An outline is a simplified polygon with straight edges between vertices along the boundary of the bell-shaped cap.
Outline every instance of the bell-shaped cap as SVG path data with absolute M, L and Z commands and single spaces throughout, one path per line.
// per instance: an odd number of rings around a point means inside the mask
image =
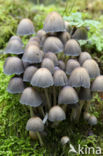
M 34 36 L 30 38 L 29 41 L 30 42 L 31 41 L 35 41 L 39 43 L 40 43 L 40 40 L 38 36 Z
M 58 60 L 57 56 L 53 53 L 51 52 L 49 52 L 45 54 L 44 57 L 47 58 L 51 59 L 54 63 L 55 66 L 59 65 L 58 64 Z
M 21 36 L 34 34 L 34 27 L 32 21 L 29 19 L 25 18 L 21 20 L 17 28 L 17 34 Z
M 28 88 L 25 88 L 21 96 L 20 101 L 21 104 L 30 105 L 28 106 L 36 107 L 40 106 L 42 104 L 42 100 L 39 94 L 31 87 L 26 87 Z
M 91 115 L 88 121 L 88 123 L 92 126 L 97 125 L 97 121 L 98 122 L 96 117 L 93 115 Z
M 68 83 L 68 79 L 64 71 L 59 69 L 55 71 L 54 74 L 54 85 L 57 86 L 66 86 Z
M 24 46 L 22 41 L 20 37 L 18 36 L 12 36 L 9 40 L 9 41 L 14 40 L 18 40 L 22 45 L 23 46 Z
M 86 60 L 91 59 L 92 59 L 90 54 L 87 52 L 82 52 L 79 57 L 79 62 L 81 66 Z
M 64 32 L 65 30 L 65 24 L 63 19 L 60 14 L 59 14 L 56 12 L 51 12 L 46 18 L 44 24 L 44 28 L 43 29 L 46 33 L 53 32 Z
M 17 39 L 11 39 L 8 43 L 7 47 L 5 49 L 4 53 L 6 54 L 10 53 L 8 54 L 16 54 L 17 55 L 25 53 L 24 52 L 23 47 L 22 49 L 23 45 L 24 44 L 20 43 L 22 42 Z
M 46 32 L 42 29 L 40 29 L 37 33 L 37 35 L 41 41 L 41 39 L 45 34 L 46 36 Z
M 72 36 L 73 39 L 80 40 L 86 40 L 88 38 L 88 34 L 86 28 L 82 27 L 80 28 L 78 28 L 74 33 Z
M 90 78 L 88 73 L 86 69 L 82 67 L 78 67 L 74 69 L 71 74 L 69 78 L 69 85 L 73 87 L 79 87 L 90 88 Z
M 83 115 L 84 119 L 84 120 L 88 121 L 91 115 L 89 114 L 91 113 L 86 112 L 85 111 Z
M 79 91 L 79 99 L 82 100 L 91 100 L 92 98 L 92 96 L 90 88 L 85 88 L 81 87 Z
M 66 43 L 71 37 L 69 33 L 67 32 L 62 32 L 64 33 L 60 33 L 59 38 L 62 42 L 63 44 L 67 44 Z
M 53 75 L 54 71 L 54 64 L 52 60 L 48 58 L 44 58 L 41 65 L 42 68 L 47 68 Z
M 65 70 L 65 63 L 61 60 L 59 60 L 58 63 L 59 68 L 63 70 Z
M 103 75 L 99 75 L 101 76 L 96 77 L 94 81 L 93 82 L 91 89 L 92 91 L 97 92 L 103 92 Z
M 24 72 L 24 68 L 22 60 L 19 58 L 14 56 L 12 57 L 8 57 L 5 62 L 4 67 L 4 72 L 6 75 L 10 75 L 15 74 L 19 75 Z
M 46 68 L 41 68 L 37 70 L 33 76 L 31 80 L 31 85 L 34 86 L 40 87 L 42 88 L 46 88 L 52 86 L 53 86 L 54 82 L 53 83 L 53 78 L 51 72 Z
M 22 93 L 24 89 L 24 86 L 22 78 L 18 77 L 14 77 L 10 79 L 7 90 L 8 92 L 13 94 Z
M 26 68 L 24 72 L 23 79 L 24 82 L 31 82 L 32 77 L 37 70 L 37 68 L 33 66 L 30 66 Z
M 91 59 L 88 59 L 90 60 L 86 60 L 83 64 L 83 67 L 86 69 L 89 74 L 90 78 L 95 78 L 100 75 L 100 70 L 98 65 L 95 60 Z
M 71 24 L 67 21 L 65 21 L 65 25 L 66 31 L 70 33 L 71 34 L 73 27 L 72 29 L 72 25 L 69 25 Z
M 59 38 L 55 37 L 48 37 L 45 41 L 43 46 L 43 50 L 46 54 L 48 52 L 59 53 L 63 51 L 63 45 Z
M 26 49 L 30 46 L 38 46 L 36 47 L 40 48 L 40 43 L 37 41 L 30 40 L 30 42 L 29 40 L 25 48 Z
M 40 119 L 42 118 L 37 117 L 33 117 L 31 118 L 27 121 L 26 128 L 27 131 L 40 132 L 42 132 L 44 129 L 44 125 L 42 120 Z
M 65 55 L 70 56 L 79 56 L 81 52 L 81 50 L 80 46 L 76 40 L 72 39 L 68 40 L 70 41 L 66 41 L 68 42 L 66 43 L 64 51 Z
M 62 121 L 66 119 L 66 116 L 64 110 L 59 106 L 53 106 L 49 111 L 48 117 L 49 121 L 54 122 L 58 121 Z
M 68 136 L 63 136 L 61 139 L 61 144 L 64 145 L 68 143 L 69 141 L 70 143 L 70 140 Z
M 66 68 L 66 72 L 69 76 L 73 70 L 78 67 L 80 67 L 80 65 L 78 61 L 74 59 L 70 59 L 67 61 Z
M 60 91 L 58 99 L 58 103 L 61 104 L 73 104 L 77 103 L 79 99 L 78 100 L 78 96 L 75 90 L 75 89 L 70 86 L 67 86 L 65 87 Z
M 22 58 L 23 62 L 34 63 L 40 63 L 42 60 L 42 55 L 40 50 L 37 46 L 33 45 L 31 45 L 26 48 Z

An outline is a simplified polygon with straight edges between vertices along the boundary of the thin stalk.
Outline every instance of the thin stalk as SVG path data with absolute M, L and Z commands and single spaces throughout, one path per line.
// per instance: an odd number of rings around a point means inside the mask
M 41 105 L 39 108 L 38 106 L 38 109 L 41 113 L 44 118 L 45 115 L 44 111 Z
M 53 105 L 56 105 L 56 90 L 54 85 L 53 87 L 53 94 L 54 100 L 53 101 Z
M 76 108 L 72 108 L 72 111 L 70 117 L 71 121 L 75 120 L 77 115 L 77 109 Z
M 51 108 L 51 104 L 49 99 L 48 92 L 46 88 L 44 88 L 44 90 L 47 102 L 48 108 L 49 110 Z
M 41 146 L 45 145 L 44 144 L 43 141 L 39 132 L 36 132 L 36 134 L 39 140 Z
M 33 117 L 34 115 L 33 109 L 30 105 L 30 116 Z
M 83 102 L 81 99 L 80 104 L 77 111 L 77 121 L 79 121 L 82 110 L 84 104 L 84 100 Z

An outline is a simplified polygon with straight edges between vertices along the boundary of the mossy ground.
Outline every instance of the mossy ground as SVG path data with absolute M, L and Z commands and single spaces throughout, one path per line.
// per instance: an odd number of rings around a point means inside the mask
M 88 132 L 90 129 L 89 125 L 81 119 L 78 124 L 71 123 L 69 119 L 61 123 L 55 128 L 50 127 L 48 130 L 46 128 L 47 135 L 44 139 L 45 146 L 40 148 L 38 142 L 30 140 L 28 133 L 25 129 L 26 122 L 30 116 L 28 107 L 23 106 L 19 102 L 19 96 L 15 95 L 9 94 L 6 90 L 10 77 L 11 76 L 6 76 L 3 72 L 3 66 L 5 58 L 5 55 L 0 55 L 0 155 L 3 156 L 41 156 L 45 155 L 47 156 L 54 155 L 58 156 L 62 155 L 69 156 L 74 154 L 68 154 L 69 148 L 69 144 L 63 149 L 60 143 L 60 138 L 65 135 L 69 136 L 72 144 L 76 148 L 80 142 L 81 146 L 85 145 L 99 146 L 103 149 L 103 132 L 102 134 L 103 126 L 103 102 L 97 94 L 91 102 L 90 112 L 96 115 L 99 121 L 97 126 L 92 129 L 95 135 L 91 136 L 88 136 Z M 33 20 L 36 31 L 41 28 L 42 28 L 45 17 L 50 11 L 56 11 L 60 12 L 63 16 L 69 14 L 67 13 L 73 10 L 73 3 L 69 3 L 69 11 L 64 2 L 58 8 L 54 5 L 44 7 L 43 5 L 36 6 L 31 3 L 24 0 L 22 1 L 15 1 L 11 0 L 3 1 L 5 0 L 0 0 L 0 47 L 1 51 L 5 47 L 7 42 L 11 36 L 16 34 L 16 30 L 18 22 L 24 17 L 28 17 Z M 81 12 L 85 9 L 85 3 L 81 3 L 78 0 L 75 9 L 78 10 L 77 6 L 82 6 Z M 97 54 L 94 50 L 92 54 L 97 56 L 95 57 L 101 56 L 101 52 Z M 90 17 L 92 17 L 92 13 L 89 9 Z M 24 37 L 23 39 L 24 43 L 27 41 Z M 88 51 L 92 52 L 93 47 Z M 94 14 L 93 14 L 96 19 L 98 17 Z M 102 58 L 98 61 L 102 62 Z M 99 12 L 98 14 L 100 14 L 100 10 Z

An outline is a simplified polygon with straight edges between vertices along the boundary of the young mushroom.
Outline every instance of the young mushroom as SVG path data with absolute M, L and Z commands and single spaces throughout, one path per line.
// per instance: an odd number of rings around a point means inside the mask
M 98 121 L 97 122 L 97 118 L 93 115 L 91 115 L 88 121 L 88 123 L 92 126 L 96 125 Z
M 81 66 L 86 60 L 91 59 L 92 59 L 91 55 L 87 52 L 82 52 L 79 57 L 79 62 Z
M 70 143 L 70 140 L 68 136 L 63 136 L 61 139 L 61 144 L 64 145 L 68 143 L 69 141 Z
M 44 58 L 48 58 L 52 60 L 53 61 L 55 66 L 59 65 L 58 64 L 58 60 L 57 56 L 53 53 L 51 52 L 49 52 L 45 54 L 44 57 Z
M 42 68 L 47 68 L 53 75 L 54 71 L 54 64 L 52 60 L 48 58 L 44 58 L 41 65 Z
M 64 45 L 65 45 L 67 41 L 71 38 L 70 34 L 67 32 L 63 32 L 58 35 L 58 36 Z
M 44 27 L 43 30 L 47 33 L 60 32 L 64 32 L 65 30 L 65 26 L 63 18 L 60 16 L 61 15 L 56 12 L 51 12 L 46 18 L 44 23 Z
M 89 114 L 91 113 L 85 112 L 84 111 L 83 116 L 84 120 L 88 121 L 91 115 Z
M 33 24 L 31 20 L 27 18 L 25 18 L 21 20 L 17 28 L 17 34 L 22 36 L 27 35 L 35 34 L 34 33 L 34 28 Z
M 69 76 L 73 70 L 78 67 L 80 67 L 80 65 L 78 61 L 74 59 L 70 59 L 67 61 L 66 68 L 66 72 Z
M 46 32 L 42 29 L 40 29 L 37 33 L 37 35 L 41 41 L 41 39 L 45 34 L 46 36 Z
M 26 68 L 23 75 L 23 81 L 26 82 L 31 82 L 32 77 L 37 70 L 38 69 L 34 66 L 30 66 Z
M 22 74 L 24 72 L 24 68 L 22 60 L 20 60 L 20 58 L 14 56 L 12 57 L 8 57 L 5 62 L 4 67 L 4 73 L 7 75 L 17 74 L 18 75 Z
M 23 46 L 24 46 L 22 41 L 20 37 L 18 36 L 12 36 L 9 40 L 9 41 L 14 40 L 18 40 L 22 45 Z
M 61 67 L 59 68 L 65 71 L 65 63 L 61 60 L 59 60 L 58 62 L 58 66 Z
M 88 36 L 86 28 L 82 27 L 78 28 L 77 29 L 74 33 L 73 32 L 72 38 L 78 40 L 85 40 L 89 37 Z
M 42 132 L 44 129 L 44 125 L 42 121 L 39 117 L 33 117 L 31 118 L 27 121 L 26 128 L 27 131 L 31 131 L 36 132 L 36 136 L 37 135 L 41 146 L 43 146 L 43 141 L 39 132 Z

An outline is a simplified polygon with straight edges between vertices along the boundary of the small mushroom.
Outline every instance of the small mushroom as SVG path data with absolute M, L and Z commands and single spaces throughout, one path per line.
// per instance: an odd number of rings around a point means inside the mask
M 18 77 L 13 77 L 12 79 L 11 77 L 9 84 L 8 85 L 8 89 L 7 87 L 8 92 L 13 94 L 22 93 L 24 89 L 24 86 L 22 78 Z
M 45 34 L 46 36 L 46 32 L 42 29 L 40 29 L 37 33 L 37 35 L 41 41 L 41 39 Z
M 65 21 L 65 25 L 66 31 L 70 33 L 71 34 L 73 27 L 72 29 L 72 25 L 69 25 L 71 24 L 67 21 Z
M 78 67 L 80 67 L 80 65 L 78 61 L 74 59 L 70 59 L 67 61 L 66 68 L 66 72 L 69 76 L 73 70 Z
M 43 144 L 43 142 L 39 132 L 42 132 L 44 129 L 44 125 L 42 121 L 39 117 L 33 117 L 31 118 L 27 121 L 26 128 L 27 131 L 31 131 L 36 132 L 36 136 L 37 134 L 41 147 Z
M 37 70 L 37 68 L 33 66 L 30 66 L 26 68 L 24 72 L 23 79 L 24 82 L 31 82 L 32 77 L 33 75 Z
M 47 68 L 53 75 L 54 71 L 54 64 L 52 60 L 48 58 L 44 58 L 41 65 L 42 68 Z
M 96 125 L 98 121 L 97 122 L 97 118 L 93 115 L 92 114 L 89 118 L 88 123 L 92 126 Z
M 85 111 L 83 115 L 84 119 L 84 120 L 88 121 L 91 115 L 89 114 L 91 113 L 86 112 Z
M 81 66 L 86 60 L 91 59 L 92 59 L 90 54 L 87 52 L 82 52 L 79 57 L 79 62 Z
M 34 33 L 34 27 L 32 21 L 29 19 L 25 18 L 21 20 L 17 28 L 17 34 L 22 36 L 27 35 L 35 34 Z
M 62 121 L 66 119 L 66 117 L 65 113 L 61 107 L 59 106 L 53 106 L 49 111 L 48 117 L 49 121 L 54 122 Z
M 89 74 L 90 78 L 95 78 L 100 75 L 100 70 L 98 65 L 95 60 L 91 59 L 90 59 L 88 60 L 87 60 L 84 62 L 82 66 L 86 69 Z
M 50 33 L 55 32 L 64 32 L 65 30 L 65 26 L 63 18 L 60 16 L 61 15 L 56 12 L 51 12 L 46 18 L 44 23 L 44 27 L 43 30 L 47 33 L 52 32 Z
M 91 89 L 93 92 L 103 92 L 103 75 L 99 75 L 101 76 L 97 76 L 93 82 Z
M 24 72 L 24 68 L 22 60 L 21 61 L 18 57 L 12 56 L 14 57 L 8 57 L 5 62 L 4 67 L 4 72 L 6 75 L 10 75 L 15 74 L 19 75 Z
M 70 56 L 79 56 L 81 52 L 81 50 L 80 46 L 76 40 L 72 39 L 70 39 L 70 40 L 66 42 L 65 48 L 64 51 L 65 55 Z
M 63 136 L 61 139 L 61 144 L 64 145 L 68 143 L 69 141 L 70 143 L 70 140 L 68 136 Z
M 31 45 L 26 48 L 22 58 L 23 62 L 34 63 L 40 63 L 42 60 L 42 54 L 40 50 L 37 46 L 33 45 Z
M 21 45 L 24 46 L 20 37 L 18 36 L 12 36 L 9 40 L 9 41 L 13 40 L 17 40 L 21 42 L 19 43 L 23 44 Z
M 58 64 L 58 60 L 57 56 L 53 53 L 51 52 L 49 52 L 45 54 L 44 57 L 44 58 L 48 58 L 52 60 L 53 61 L 55 66 L 59 65 Z
M 85 68 L 81 67 L 78 67 L 74 69 L 71 74 L 69 78 L 69 85 L 73 87 L 79 87 L 90 88 L 90 78 L 88 73 Z
M 59 65 L 60 69 L 65 70 L 65 63 L 61 60 L 58 61 L 58 67 Z
M 63 44 L 67 44 L 66 43 L 71 37 L 69 33 L 67 32 L 62 32 L 64 33 L 60 33 L 59 37 Z
M 48 52 L 59 53 L 63 52 L 63 45 L 61 41 L 60 42 L 59 38 L 55 37 L 48 37 L 45 41 L 43 46 L 43 50 L 46 54 Z
M 86 28 L 82 27 L 79 28 L 73 33 L 72 38 L 78 40 L 85 40 L 89 37 L 88 36 Z

